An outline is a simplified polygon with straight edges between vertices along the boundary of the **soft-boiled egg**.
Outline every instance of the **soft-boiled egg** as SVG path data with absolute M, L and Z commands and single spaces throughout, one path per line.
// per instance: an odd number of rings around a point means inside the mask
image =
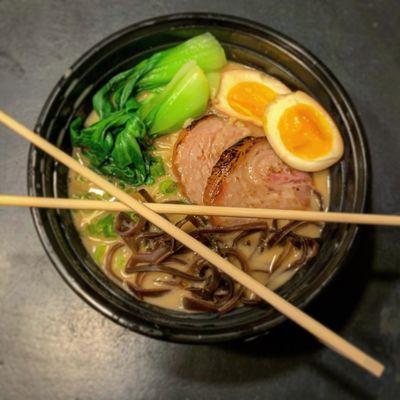
M 248 68 L 234 68 L 232 69 L 227 69 L 221 73 L 221 80 L 219 90 L 217 95 L 213 102 L 214 107 L 220 111 L 230 116 L 240 119 L 252 122 L 262 127 L 262 119 L 267 105 L 279 95 L 290 93 L 290 90 L 281 82 L 273 77 L 259 71 Z
M 326 110 L 315 100 L 304 92 L 299 91 L 290 94 L 277 97 L 266 109 L 264 116 L 264 129 L 270 144 L 279 157 L 288 165 L 298 170 L 314 172 L 322 170 L 334 164 L 343 156 L 343 141 L 336 124 Z

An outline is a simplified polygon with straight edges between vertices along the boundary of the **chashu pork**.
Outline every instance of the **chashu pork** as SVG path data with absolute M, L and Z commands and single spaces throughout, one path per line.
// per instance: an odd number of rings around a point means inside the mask
M 253 125 L 230 119 L 226 117 L 214 115 L 208 115 L 197 121 L 181 131 L 175 146 L 173 156 L 173 171 L 178 180 L 180 186 L 180 190 L 193 204 L 203 204 L 203 193 L 210 175 L 215 164 L 216 164 L 224 150 L 233 145 L 243 138 L 249 136 L 265 136 L 262 129 Z
M 273 151 L 265 137 L 246 137 L 224 151 L 213 168 L 204 190 L 203 203 L 212 206 L 232 206 L 258 208 L 298 209 L 306 209 L 310 204 L 312 192 L 312 179 L 310 174 L 295 170 L 283 163 Z M 214 225 L 231 225 L 254 221 L 249 219 L 221 217 L 212 217 L 210 222 Z

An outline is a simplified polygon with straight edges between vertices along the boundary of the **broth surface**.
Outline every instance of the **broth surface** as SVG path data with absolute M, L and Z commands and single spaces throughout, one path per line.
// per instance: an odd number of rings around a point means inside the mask
M 253 277 L 274 290 L 286 283 L 298 270 L 289 268 L 291 264 L 299 258 L 299 252 L 293 252 L 277 270 L 272 273 L 269 272 L 283 251 L 283 247 L 277 246 L 266 250 L 261 254 L 254 249 L 260 234 L 255 232 L 239 244 L 238 248 L 247 258 Z M 99 238 L 92 235 L 88 232 L 87 227 L 90 223 L 111 213 L 100 211 L 84 211 L 79 210 L 72 212 L 74 222 L 85 248 L 104 272 L 104 254 L 115 243 L 122 242 L 122 238 Z M 166 171 L 166 176 L 157 179 L 154 184 L 145 186 L 149 194 L 158 202 L 186 201 L 184 197 L 178 192 L 174 194 L 163 194 L 158 189 L 159 183 L 166 179 L 174 179 L 172 172 L 172 155 L 174 144 L 179 134 L 171 134 L 160 138 L 155 143 L 155 154 L 162 156 Z M 115 201 L 115 199 L 73 171 L 69 171 L 69 198 L 88 198 Z M 186 291 L 175 286 L 172 291 L 159 297 L 145 297 L 147 302 L 163 307 L 178 310 L 183 310 L 182 297 Z M 329 171 L 326 170 L 312 174 L 314 186 L 322 195 L 325 209 L 329 201 Z M 163 287 L 163 282 L 168 282 L 172 277 L 162 273 L 148 273 L 141 285 L 145 288 L 155 288 Z M 115 254 L 113 269 L 116 275 L 123 276 L 121 270 L 131 254 L 129 247 L 125 246 Z M 316 238 L 320 236 L 323 227 L 311 224 L 307 225 L 296 230 L 301 235 Z M 139 188 L 127 187 L 124 189 L 134 197 L 141 198 L 136 192 Z M 74 154 L 76 158 L 85 163 L 84 159 L 79 150 L 75 149 Z M 228 246 L 232 241 L 234 235 L 225 235 L 223 239 Z M 314 197 L 310 209 L 317 210 L 319 206 L 317 201 Z M 192 253 L 179 256 L 186 261 L 190 261 Z M 186 270 L 180 264 L 176 263 L 172 266 L 177 269 Z M 179 220 L 180 216 L 169 216 L 172 222 Z M 279 227 L 284 225 L 290 221 L 278 221 Z
M 252 276 L 271 289 L 275 290 L 287 282 L 296 272 L 297 268 L 290 268 L 292 264 L 300 258 L 301 252 L 292 246 L 282 263 L 279 258 L 287 250 L 285 246 L 276 245 L 261 252 L 257 248 L 261 233 L 257 232 L 249 235 L 237 244 L 237 249 L 245 258 L 249 266 L 249 272 Z M 114 255 L 112 269 L 116 276 L 135 283 L 136 274 L 126 275 L 123 270 L 125 265 L 132 253 L 130 249 L 120 237 L 109 232 L 103 236 L 91 230 L 92 224 L 108 216 L 115 217 L 115 213 L 100 211 L 88 211 L 78 210 L 72 212 L 73 220 L 84 246 L 99 267 L 106 273 L 105 266 L 105 256 L 110 247 L 117 243 L 124 244 Z M 187 202 L 187 200 L 178 190 L 171 193 L 162 193 L 160 189 L 160 183 L 167 180 L 176 181 L 172 168 L 172 158 L 175 143 L 180 132 L 166 135 L 155 140 L 153 155 L 161 157 L 164 163 L 165 175 L 156 179 L 153 184 L 140 187 L 136 187 L 124 185 L 123 189 L 133 197 L 143 201 L 137 190 L 144 188 L 156 202 Z M 115 201 L 115 199 L 73 171 L 69 171 L 68 186 L 69 197 L 74 198 L 99 199 L 109 201 Z M 171 291 L 158 297 L 144 297 L 144 301 L 163 307 L 176 310 L 184 310 L 182 303 L 183 295 L 188 296 L 187 290 L 178 286 L 171 286 Z M 311 174 L 314 187 L 321 195 L 324 209 L 328 209 L 329 201 L 329 170 Z M 167 287 L 174 279 L 168 274 L 157 272 L 146 272 L 141 282 L 141 286 L 146 289 Z M 298 234 L 312 238 L 320 237 L 323 226 L 309 223 L 294 230 Z M 178 261 L 169 263 L 175 268 L 187 272 L 187 265 L 179 264 L 179 259 L 185 261 L 190 264 L 196 256 L 192 251 L 177 256 Z M 215 234 L 216 239 L 228 247 L 232 245 L 235 234 Z M 314 210 L 319 210 L 320 206 L 318 195 L 313 195 L 309 209 Z M 79 149 L 74 149 L 74 157 L 87 166 L 87 161 Z M 84 122 L 88 126 L 99 120 L 93 111 Z M 238 63 L 229 63 L 225 69 L 244 68 Z M 170 221 L 175 223 L 185 216 L 169 216 Z M 188 222 L 182 228 L 189 231 L 195 228 Z M 290 221 L 277 221 L 277 226 L 282 227 Z M 238 260 L 230 259 L 232 263 L 238 266 Z M 121 286 L 128 291 L 125 283 Z M 117 279 L 110 277 L 118 283 Z

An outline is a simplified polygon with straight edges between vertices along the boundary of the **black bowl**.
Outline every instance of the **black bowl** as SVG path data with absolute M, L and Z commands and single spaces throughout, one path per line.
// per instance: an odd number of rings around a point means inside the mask
M 65 73 L 52 92 L 43 108 L 35 128 L 37 133 L 68 152 L 72 151 L 67 127 L 75 115 L 88 113 L 91 108 L 91 98 L 95 91 L 113 75 L 155 52 L 207 30 L 220 40 L 229 58 L 255 67 L 279 78 L 292 88 L 304 90 L 319 100 L 333 116 L 344 137 L 345 153 L 342 161 L 331 169 L 331 209 L 350 212 L 362 212 L 366 193 L 366 159 L 362 133 L 354 108 L 342 87 L 322 63 L 295 42 L 264 26 L 234 17 L 209 14 L 179 14 L 149 20 L 133 25 L 106 38 L 86 53 Z M 152 337 L 179 342 L 207 343 L 257 336 L 280 323 L 284 318 L 269 306 L 256 308 L 242 307 L 224 315 L 205 314 L 189 314 L 171 311 L 138 301 L 108 279 L 94 263 L 84 248 L 74 227 L 69 211 L 33 209 L 32 214 L 39 235 L 48 255 L 63 278 L 82 298 L 97 310 L 125 327 Z M 297 306 L 303 307 L 320 292 L 342 264 L 356 234 L 356 226 L 330 224 L 323 230 L 323 242 L 318 258 L 309 266 L 304 268 L 279 290 L 279 294 Z M 33 146 L 30 150 L 28 169 L 28 193 L 33 196 L 67 197 L 67 169 Z

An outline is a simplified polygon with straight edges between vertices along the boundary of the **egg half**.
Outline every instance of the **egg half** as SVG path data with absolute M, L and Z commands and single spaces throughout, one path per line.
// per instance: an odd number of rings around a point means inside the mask
M 273 77 L 256 70 L 248 68 L 239 68 L 237 69 L 227 69 L 221 73 L 221 80 L 219 90 L 217 95 L 213 102 L 214 107 L 220 111 L 230 116 L 243 120 L 250 121 L 262 127 L 263 115 L 268 104 L 270 103 L 279 95 L 290 93 L 290 89 L 281 82 Z
M 277 97 L 266 109 L 264 116 L 264 129 L 270 144 L 279 157 L 288 165 L 299 170 L 313 172 L 325 169 L 337 162 L 343 156 L 343 140 L 335 123 L 326 110 L 315 100 L 304 92 L 300 91 Z

